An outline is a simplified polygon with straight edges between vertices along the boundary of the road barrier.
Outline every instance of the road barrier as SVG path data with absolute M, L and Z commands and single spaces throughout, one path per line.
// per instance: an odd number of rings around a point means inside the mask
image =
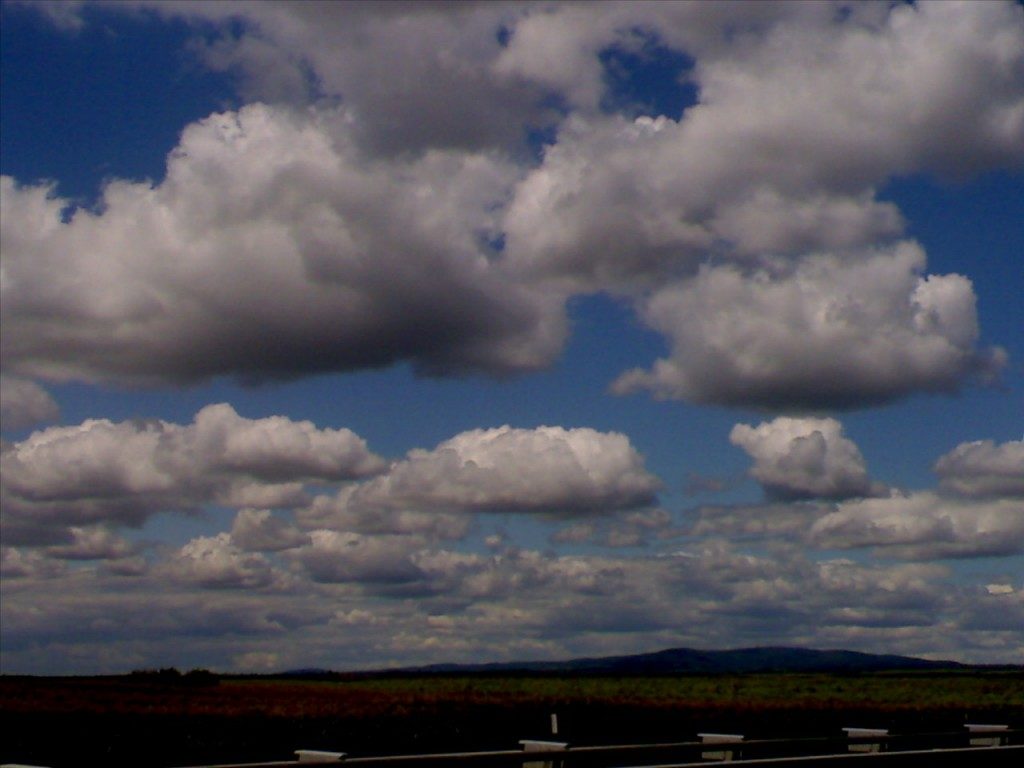
M 726 761 L 740 762 L 745 765 L 802 768 L 811 765 L 844 763 L 853 759 L 855 768 L 941 768 L 979 762 L 986 766 L 1024 766 L 1024 730 L 996 724 L 967 724 L 961 732 L 893 734 L 881 729 L 844 727 L 843 736 L 745 740 L 741 734 L 701 733 L 698 741 L 644 744 L 594 745 L 574 746 L 567 742 L 521 739 L 519 749 L 489 751 L 373 756 L 351 756 L 343 752 L 297 749 L 293 760 L 196 766 L 190 768 L 290 768 L 303 766 L 343 764 L 345 768 L 686 768 Z M 9 763 L 0 768 L 47 768 Z M 140 755 L 139 768 L 146 768 L 145 758 Z

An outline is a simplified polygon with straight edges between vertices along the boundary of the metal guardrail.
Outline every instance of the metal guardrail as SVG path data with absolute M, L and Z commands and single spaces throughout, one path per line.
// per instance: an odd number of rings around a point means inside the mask
M 873 729 L 845 729 L 846 736 L 745 740 L 738 734 L 699 734 L 702 740 L 664 743 L 572 746 L 564 741 L 521 740 L 519 749 L 402 755 L 350 756 L 344 753 L 315 750 L 297 750 L 295 760 L 193 766 L 189 768 L 294 768 L 298 766 L 343 765 L 347 768 L 446 768 L 460 764 L 472 764 L 473 768 L 687 768 L 727 761 L 741 762 L 749 766 L 802 767 L 812 764 L 863 760 L 857 766 L 881 765 L 890 768 L 959 765 L 981 758 L 986 766 L 1024 766 L 1024 729 L 1013 729 L 1000 725 L 967 725 L 964 731 L 914 734 L 895 734 Z M 0 768 L 46 768 L 9 763 Z
M 297 750 L 295 760 L 285 761 L 194 766 L 189 768 L 293 768 L 298 765 L 343 765 L 347 768 L 442 768 L 470 762 L 474 768 L 686 768 L 690 766 L 706 766 L 715 762 L 734 761 L 753 766 L 805 766 L 811 763 L 857 760 L 877 761 L 855 765 L 914 766 L 961 765 L 973 759 L 983 759 L 986 765 L 1024 765 L 1024 730 L 992 725 L 967 725 L 964 731 L 914 734 L 890 734 L 885 730 L 845 728 L 846 736 L 745 740 L 739 734 L 700 734 L 702 740 L 667 743 L 573 746 L 565 742 L 526 740 L 520 742 L 520 749 L 488 751 L 351 757 L 341 752 Z
M 880 768 L 941 768 L 962 766 L 973 760 L 983 760 L 985 766 L 1019 766 L 1024 759 L 1024 745 L 1009 746 L 975 747 L 869 753 L 846 753 L 746 759 L 738 760 L 746 766 L 770 766 L 774 768 L 805 768 L 809 765 L 847 763 L 853 760 L 856 768 L 876 766 Z M 709 760 L 699 762 L 679 763 L 657 766 L 646 766 L 642 768 L 708 768 Z

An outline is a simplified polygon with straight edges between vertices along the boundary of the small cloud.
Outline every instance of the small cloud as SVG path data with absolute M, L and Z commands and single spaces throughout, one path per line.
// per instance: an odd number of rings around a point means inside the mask
M 236 515 L 230 534 L 232 542 L 245 551 L 254 552 L 280 551 L 310 544 L 310 537 L 293 524 L 266 509 L 242 509 Z
M 751 475 L 760 482 L 769 495 L 787 499 L 836 499 L 880 495 L 885 489 L 869 480 L 864 460 L 857 446 L 844 435 L 841 423 L 831 418 L 800 418 L 781 417 L 754 427 L 738 423 L 730 433 L 730 442 L 742 448 L 756 460 Z
M 223 532 L 211 537 L 197 537 L 182 547 L 166 568 L 173 577 L 208 589 L 246 589 L 270 586 L 275 579 L 275 569 L 263 555 L 244 552 L 233 544 L 228 533 Z
M 686 495 L 691 497 L 704 494 L 710 494 L 719 493 L 724 491 L 735 485 L 735 479 L 712 476 L 706 476 L 691 472 L 687 476 L 684 486 L 684 491 Z
M 935 471 L 940 477 L 941 486 L 944 490 L 963 496 L 977 498 L 992 498 L 1005 497 L 1024 498 L 1024 441 L 1010 441 L 997 445 L 992 439 L 961 444 L 935 462 Z
M 576 523 L 565 527 L 557 531 L 550 536 L 551 543 L 562 544 L 568 543 L 575 544 L 580 544 L 592 541 L 596 535 L 597 529 L 595 525 L 591 523 Z
M 51 396 L 36 383 L 26 379 L 0 374 L 0 424 L 4 431 L 17 431 L 41 423 L 55 421 L 59 415 L 59 408 Z
M 1015 593 L 1015 588 L 1010 584 L 989 584 L 984 588 L 989 595 L 1009 595 Z
M 81 12 L 85 5 L 84 0 L 35 0 L 27 5 L 39 12 L 57 29 L 63 33 L 74 34 L 82 30 L 86 24 Z

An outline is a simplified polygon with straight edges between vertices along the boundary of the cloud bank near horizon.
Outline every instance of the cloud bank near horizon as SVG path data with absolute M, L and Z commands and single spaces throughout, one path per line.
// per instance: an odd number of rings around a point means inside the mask
M 942 489 L 886 492 L 868 478 L 860 452 L 835 419 L 781 418 L 754 427 L 737 423 L 731 439 L 753 458 L 752 474 L 776 500 L 752 507 L 705 508 L 694 524 L 681 526 L 655 504 L 660 483 L 624 435 L 558 428 L 473 430 L 391 462 L 374 455 L 356 434 L 277 417 L 249 421 L 222 404 L 200 410 L 191 424 L 90 421 L 75 427 L 49 427 L 3 449 L 4 618 L 11 656 L 28 665 L 45 665 L 59 637 L 72 630 L 86 647 L 112 644 L 147 658 L 162 648 L 166 635 L 140 631 L 139 615 L 117 637 L 76 627 L 85 611 L 138 611 L 175 636 L 191 638 L 208 633 L 241 633 L 245 650 L 212 656 L 218 668 L 238 668 L 260 650 L 273 668 L 297 664 L 341 627 L 366 640 L 385 631 L 394 660 L 427 652 L 425 632 L 450 655 L 462 644 L 498 658 L 611 651 L 606 633 L 654 642 L 702 645 L 766 633 L 792 644 L 854 645 L 895 635 L 906 652 L 942 653 L 988 641 L 1005 655 L 1009 615 L 1020 614 L 1022 593 L 1011 580 L 983 593 L 956 584 L 942 559 L 1006 557 L 1023 553 L 1024 521 L 1013 487 L 993 487 L 972 497 L 946 488 L 951 457 L 971 456 L 970 477 L 1020 473 L 1020 443 L 959 445 L 936 462 Z M 228 530 L 194 538 L 179 547 L 130 540 L 124 534 L 156 515 L 193 514 L 209 500 L 234 514 Z M 552 541 L 580 550 L 575 554 L 523 549 L 492 535 L 484 552 L 460 551 L 483 517 L 539 514 L 553 526 Z M 46 628 L 29 607 L 37 598 L 66 592 L 76 599 L 50 598 Z M 951 633 L 939 650 L 925 638 L 938 616 Z M 359 666 L 373 662 L 365 649 L 333 663 Z M 516 639 L 498 648 L 499 628 L 517 626 Z M 666 554 L 644 548 L 653 538 L 675 546 Z M 182 609 L 196 599 L 207 608 L 197 616 Z M 856 552 L 874 550 L 874 562 L 860 562 Z M 757 542 L 761 556 L 745 551 L 741 543 Z M 146 596 L 145 608 L 130 596 Z

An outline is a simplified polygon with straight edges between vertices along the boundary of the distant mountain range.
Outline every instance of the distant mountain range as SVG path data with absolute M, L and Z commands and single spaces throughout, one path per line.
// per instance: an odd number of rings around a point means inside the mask
M 563 661 L 535 661 L 469 664 L 439 664 L 395 670 L 399 673 L 458 674 L 498 673 L 564 673 L 619 676 L 644 675 L 774 672 L 858 672 L 899 670 L 955 669 L 969 666 L 951 661 L 934 661 L 906 656 L 869 654 L 845 650 L 817 650 L 787 647 L 756 647 L 721 651 L 675 648 L 644 654 L 574 659 Z

